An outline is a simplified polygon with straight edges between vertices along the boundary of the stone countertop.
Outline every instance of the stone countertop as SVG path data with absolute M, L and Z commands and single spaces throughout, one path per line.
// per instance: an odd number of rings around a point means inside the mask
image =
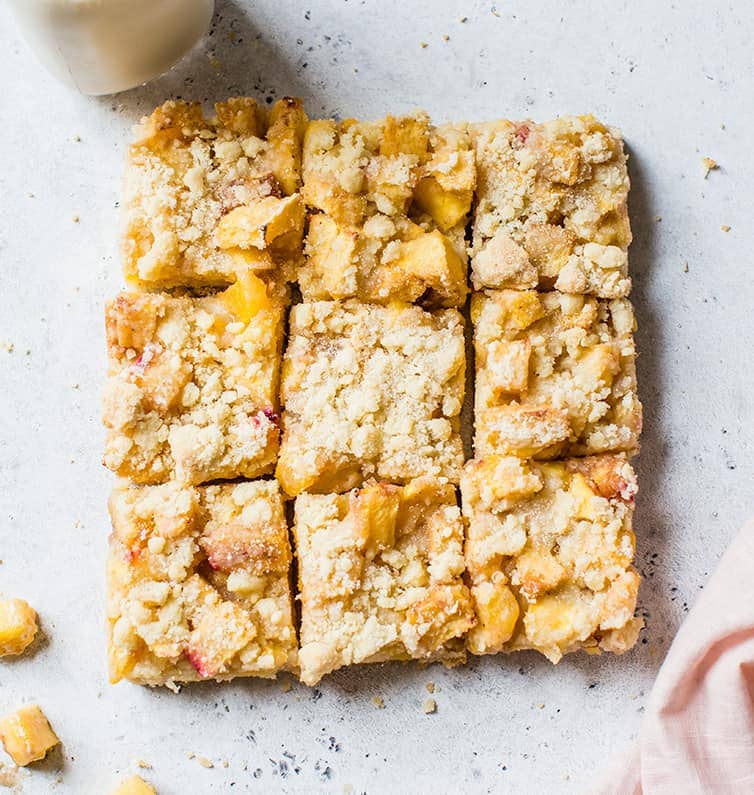
M 652 682 L 673 635 L 735 531 L 754 511 L 754 372 L 751 347 L 754 327 L 753 233 L 745 187 L 754 185 L 751 141 L 754 21 L 747 2 L 531 2 L 325 1 L 313 3 L 220 0 L 212 34 L 173 71 L 146 87 L 102 99 L 80 97 L 48 78 L 19 39 L 5 6 L 0 8 L 0 50 L 5 54 L 0 105 L 0 541 L 0 593 L 27 598 L 39 611 L 46 638 L 32 656 L 0 664 L 0 711 L 37 699 L 63 741 L 62 751 L 18 779 L 24 793 L 105 793 L 144 759 L 154 767 L 143 774 L 165 795 L 213 792 L 584 792 L 606 762 L 636 734 Z M 125 143 L 135 120 L 171 95 L 210 102 L 238 92 L 271 99 L 287 93 L 304 96 L 309 115 L 375 116 L 422 107 L 441 120 L 528 116 L 540 120 L 562 113 L 590 112 L 623 130 L 631 156 L 634 296 L 639 320 L 640 380 L 646 418 L 639 469 L 641 490 L 635 524 L 646 630 L 637 648 L 625 657 L 571 655 L 556 667 L 532 654 L 475 660 L 460 670 L 391 665 L 341 671 L 314 688 L 249 681 L 186 688 L 181 694 L 106 683 L 102 572 L 109 526 L 105 505 L 112 478 L 100 465 L 103 434 L 99 417 L 104 370 L 103 301 L 122 286 L 117 248 L 119 184 Z M 422 712 L 428 681 L 435 682 L 436 714 Z M 705 179 L 703 156 L 720 163 Z M 192 754 L 214 762 L 205 769 Z

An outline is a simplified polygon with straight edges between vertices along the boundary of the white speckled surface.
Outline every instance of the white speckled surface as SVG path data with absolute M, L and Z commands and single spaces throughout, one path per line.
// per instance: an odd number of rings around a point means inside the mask
M 23 793 L 105 793 L 142 758 L 155 766 L 144 773 L 163 795 L 234 791 L 287 792 L 584 792 L 605 762 L 637 732 L 647 693 L 675 629 L 737 527 L 754 511 L 753 232 L 749 217 L 754 168 L 751 155 L 753 18 L 748 2 L 525 2 L 479 3 L 332 0 L 312 4 L 220 1 L 213 35 L 174 71 L 149 86 L 114 98 L 88 99 L 71 93 L 43 74 L 20 41 L 5 8 L 0 9 L 0 48 L 4 63 L 0 100 L 0 338 L 15 346 L 0 355 L 0 593 L 26 597 L 42 615 L 46 641 L 33 656 L 0 664 L 0 711 L 38 699 L 63 740 L 63 751 L 19 779 Z M 124 145 L 134 120 L 170 95 L 212 100 L 243 92 L 260 95 L 302 94 L 309 113 L 372 116 L 422 106 L 440 119 L 551 115 L 589 111 L 622 128 L 631 152 L 634 296 L 639 318 L 640 378 L 647 423 L 638 465 L 642 490 L 636 521 L 647 628 L 641 644 L 627 657 L 569 657 L 556 668 L 533 655 L 481 659 L 458 671 L 390 666 L 340 672 L 314 690 L 253 682 L 188 688 L 180 695 L 106 683 L 103 620 L 103 564 L 108 526 L 105 504 L 111 478 L 101 467 L 100 395 L 105 365 L 101 304 L 122 285 L 116 246 L 117 204 Z M 437 714 L 422 714 L 428 680 L 436 682 Z M 715 158 L 722 167 L 704 180 L 701 157 Z M 214 769 L 201 768 L 189 751 L 214 760 Z M 384 710 L 372 705 L 372 696 L 384 698 Z

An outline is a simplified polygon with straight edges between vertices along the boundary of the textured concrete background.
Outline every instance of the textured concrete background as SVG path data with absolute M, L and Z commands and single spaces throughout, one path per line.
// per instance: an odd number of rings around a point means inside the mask
M 174 71 L 149 86 L 113 98 L 89 99 L 72 94 L 42 73 L 0 8 L 0 48 L 4 62 L 0 103 L 0 397 L 0 593 L 26 597 L 41 613 L 46 639 L 33 656 L 0 664 L 0 711 L 34 698 L 42 704 L 64 743 L 61 753 L 19 778 L 24 793 L 104 793 L 141 758 L 155 766 L 145 773 L 163 795 L 234 791 L 298 792 L 584 792 L 605 763 L 635 735 L 652 680 L 675 631 L 737 527 L 754 512 L 752 337 L 754 333 L 751 223 L 752 21 L 750 3 L 638 0 L 622 2 L 430 2 L 232 2 L 222 0 L 211 36 Z M 253 682 L 187 688 L 181 695 L 105 683 L 102 573 L 108 527 L 105 504 L 111 479 L 101 467 L 100 397 L 105 368 L 102 303 L 121 286 L 116 243 L 118 190 L 125 142 L 135 120 L 170 95 L 212 100 L 246 92 L 263 97 L 302 94 L 310 114 L 373 116 L 423 107 L 439 119 L 549 116 L 590 111 L 623 129 L 631 152 L 634 297 L 638 310 L 641 390 L 646 410 L 636 526 L 647 628 L 637 649 L 622 658 L 569 657 L 556 667 L 533 655 L 478 660 L 456 671 L 396 666 L 368 667 L 332 675 L 318 689 Z M 437 714 L 423 715 L 424 683 L 436 682 Z M 704 179 L 701 157 L 712 156 L 722 167 Z M 216 766 L 206 770 L 190 754 L 208 757 Z

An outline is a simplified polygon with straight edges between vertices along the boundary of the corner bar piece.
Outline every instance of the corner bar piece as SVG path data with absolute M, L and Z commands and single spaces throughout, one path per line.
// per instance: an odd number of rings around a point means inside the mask
M 513 457 L 492 456 L 467 463 L 461 485 L 464 516 L 467 521 L 466 562 L 478 624 L 467 635 L 467 648 L 476 655 L 533 648 L 557 663 L 565 653 L 577 650 L 623 652 L 635 644 L 643 622 L 634 616 L 640 577 L 632 565 L 634 554 L 634 536 L 631 528 L 636 481 L 634 472 L 623 455 L 606 455 L 543 463 L 529 462 Z
M 140 684 L 163 685 L 205 679 L 228 679 L 238 676 L 274 677 L 278 670 L 295 668 L 297 651 L 289 577 L 291 554 L 282 500 L 275 481 L 257 481 L 196 488 L 172 483 L 156 486 L 117 485 L 109 502 L 113 528 L 107 569 L 108 581 L 109 655 L 111 682 L 127 679 Z
M 307 119 L 299 100 L 287 97 L 276 102 L 268 112 L 251 98 L 237 97 L 215 105 L 216 117 L 205 119 L 199 104 L 168 100 L 136 127 L 136 140 L 129 149 L 125 183 L 124 271 L 129 284 L 149 289 L 185 287 L 222 286 L 233 282 L 239 270 L 273 271 L 276 279 L 292 279 L 301 257 L 305 210 L 299 191 L 301 184 L 301 147 Z
M 472 283 L 475 288 L 554 289 L 569 293 L 586 293 L 605 298 L 626 297 L 632 286 L 627 274 L 627 250 L 631 237 L 627 207 L 629 183 L 622 140 L 618 131 L 602 125 L 593 116 L 567 116 L 543 123 L 499 121 L 470 126 L 476 149 L 477 186 L 472 245 Z

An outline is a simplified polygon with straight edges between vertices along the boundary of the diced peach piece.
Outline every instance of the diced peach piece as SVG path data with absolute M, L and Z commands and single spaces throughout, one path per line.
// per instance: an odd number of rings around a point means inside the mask
M 225 290 L 220 296 L 230 313 L 241 322 L 248 324 L 253 317 L 271 305 L 266 283 L 252 272 L 247 270 L 238 273 L 235 283 Z
M 520 393 L 527 389 L 529 374 L 529 364 L 531 352 L 531 342 L 527 339 L 516 341 L 497 340 L 488 345 L 486 366 L 490 385 L 495 393 Z
M 395 543 L 395 530 L 400 501 L 399 491 L 398 487 L 378 483 L 360 490 L 354 498 L 354 503 L 352 511 L 356 521 L 365 538 L 367 549 L 374 553 L 387 548 L 392 548 Z
M 414 201 L 419 208 L 430 215 L 444 233 L 461 222 L 469 212 L 473 195 L 473 190 L 445 190 L 435 176 L 427 176 L 420 180 L 414 191 Z
M 239 206 L 223 217 L 216 230 L 216 242 L 221 249 L 245 249 L 254 248 L 262 250 L 269 248 L 275 241 L 289 234 L 302 236 L 305 210 L 301 195 L 295 194 L 284 198 L 269 196 L 253 204 Z
M 437 229 L 401 243 L 398 255 L 391 265 L 402 272 L 419 278 L 439 296 L 454 301 L 457 295 L 464 296 L 466 289 L 464 263 L 448 238 Z
M 37 618 L 36 613 L 26 601 L 20 599 L 0 600 L 0 657 L 12 655 L 19 655 L 32 643 L 37 631 Z
M 467 646 L 472 653 L 481 654 L 499 650 L 512 637 L 520 611 L 515 595 L 502 578 L 499 582 L 483 582 L 470 588 L 476 609 L 477 624 L 471 629 L 467 636 Z
M 135 775 L 125 780 L 112 791 L 111 795 L 157 795 L 156 790 L 139 776 Z
M 384 156 L 391 156 L 403 154 L 413 155 L 421 159 L 426 158 L 429 142 L 429 130 L 428 121 L 425 116 L 416 116 L 396 117 L 388 116 L 385 121 L 382 139 L 380 146 L 380 154 Z
M 0 719 L 0 738 L 6 751 L 17 765 L 22 766 L 28 765 L 32 762 L 44 758 L 48 751 L 60 742 L 39 705 L 27 705 L 12 714 Z

